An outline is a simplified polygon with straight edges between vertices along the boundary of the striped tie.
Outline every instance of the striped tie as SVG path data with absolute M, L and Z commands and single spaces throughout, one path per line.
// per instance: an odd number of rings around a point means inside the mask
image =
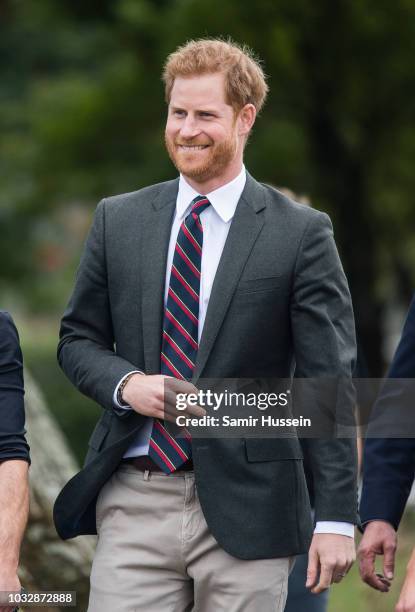
M 194 370 L 198 347 L 199 296 L 200 291 L 201 259 L 203 240 L 203 230 L 199 216 L 211 204 L 206 197 L 198 196 L 192 202 L 191 211 L 182 223 L 178 235 L 174 253 L 163 325 L 163 334 L 161 358 L 161 373 L 184 380 L 190 380 Z M 167 474 L 174 472 L 191 457 L 191 437 L 173 437 L 160 420 L 155 419 L 150 439 L 149 455 L 158 466 Z

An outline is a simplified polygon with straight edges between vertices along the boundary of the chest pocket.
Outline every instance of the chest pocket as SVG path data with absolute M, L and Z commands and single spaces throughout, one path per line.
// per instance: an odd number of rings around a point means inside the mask
M 245 280 L 241 280 L 237 286 L 236 291 L 238 293 L 252 293 L 256 292 L 269 291 L 276 288 L 280 287 L 281 278 L 278 276 L 271 276 L 273 277 L 258 278 Z

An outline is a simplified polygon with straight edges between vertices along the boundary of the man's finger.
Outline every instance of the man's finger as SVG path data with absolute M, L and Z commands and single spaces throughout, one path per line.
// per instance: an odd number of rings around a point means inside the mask
M 183 405 L 183 401 L 181 398 L 180 408 L 182 409 L 179 410 L 177 402 L 177 392 L 167 387 L 166 386 L 164 393 L 164 399 L 165 409 L 169 414 L 178 416 L 182 414 L 193 417 L 201 417 L 206 414 L 206 410 L 200 406 L 193 403 L 189 403 L 184 400 L 185 406 L 184 410 L 182 407 Z
M 337 562 L 336 566 L 333 572 L 333 576 L 332 578 L 334 583 L 338 583 L 342 581 L 343 578 L 347 575 L 354 563 L 356 559 L 355 554 L 353 554 L 352 557 L 346 557 L 341 563 Z
M 169 378 L 165 382 L 165 388 L 174 391 L 175 393 L 190 394 L 198 394 L 198 389 L 191 383 L 187 381 L 174 378 Z
M 186 409 L 181 412 L 187 416 L 200 418 L 206 415 L 207 413 L 205 409 L 198 405 L 187 405 Z
M 311 588 L 317 583 L 319 567 L 319 558 L 317 554 L 314 550 L 310 550 L 308 558 L 307 577 L 306 584 L 306 588 Z
M 185 409 L 178 410 L 175 402 L 165 401 L 164 406 L 164 411 L 175 419 L 179 416 L 183 415 L 190 418 L 200 418 L 206 415 L 206 410 L 198 405 L 194 405 L 186 404 Z
M 183 400 L 180 401 L 180 411 L 178 405 L 177 395 L 176 391 L 166 387 L 164 391 L 164 395 L 163 400 L 164 410 L 169 413 L 174 415 L 174 414 L 178 415 L 183 413 L 185 411 L 181 408 L 185 403 L 187 407 L 187 403 Z
M 335 583 L 340 583 L 345 576 L 346 576 L 348 571 L 350 568 L 350 564 L 346 563 L 342 563 L 344 564 L 338 564 L 334 569 L 332 575 L 332 582 Z
M 326 564 L 321 566 L 319 582 L 315 587 L 311 589 L 311 593 L 318 594 L 328 589 L 332 582 L 333 574 L 334 567 L 330 565 Z
M 333 572 L 332 582 L 337 584 L 340 583 L 345 576 L 347 574 L 343 573 L 341 573 L 334 571 L 336 572 Z
M 387 587 L 388 591 L 391 585 L 391 582 L 387 579 L 381 574 L 380 573 L 376 573 L 375 576 Z
M 185 400 L 181 400 L 180 405 L 180 410 L 178 407 L 177 397 L 177 393 L 170 389 L 166 388 L 164 392 L 163 405 L 165 412 L 171 415 L 176 417 L 183 414 L 187 416 L 193 416 L 198 417 L 206 415 L 206 410 L 198 405 L 188 404 Z
M 383 569 L 384 575 L 388 580 L 392 580 L 394 575 L 395 555 L 396 549 L 396 545 L 392 544 L 388 544 L 384 549 L 384 554 Z
M 362 551 L 359 562 L 360 569 L 360 573 L 363 581 L 373 588 L 382 592 L 386 592 L 389 590 L 389 586 L 388 582 L 384 579 L 382 580 L 379 576 L 375 574 L 375 564 L 376 554 L 372 549 L 367 551 Z

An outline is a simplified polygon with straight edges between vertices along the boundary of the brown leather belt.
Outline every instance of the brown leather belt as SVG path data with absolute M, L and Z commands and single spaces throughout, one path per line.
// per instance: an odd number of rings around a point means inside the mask
M 143 472 L 147 471 L 158 472 L 164 472 L 149 456 L 141 456 L 139 457 L 127 458 L 122 460 L 122 463 L 131 465 L 138 470 Z M 192 458 L 178 468 L 177 472 L 186 471 L 193 471 L 194 468 Z

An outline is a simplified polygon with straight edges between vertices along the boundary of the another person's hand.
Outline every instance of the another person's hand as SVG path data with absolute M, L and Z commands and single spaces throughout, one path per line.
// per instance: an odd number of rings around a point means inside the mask
M 189 382 L 162 375 L 145 375 L 136 373 L 128 381 L 123 390 L 122 395 L 123 400 L 133 408 L 136 412 L 147 416 L 170 421 L 174 423 L 178 415 L 184 415 L 187 417 L 203 417 L 207 412 L 199 406 L 188 405 L 185 410 L 178 412 L 176 402 L 176 397 L 178 393 L 183 394 L 197 394 L 198 390 L 194 385 Z
M 388 592 L 390 587 L 390 582 L 393 578 L 394 572 L 395 555 L 397 544 L 397 535 L 395 530 L 391 524 L 385 521 L 375 520 L 370 522 L 366 525 L 364 533 L 358 549 L 359 564 L 360 574 L 363 581 L 373 588 L 383 592 Z M 375 573 L 375 563 L 377 555 L 383 555 L 383 576 Z
M 351 537 L 335 534 L 319 533 L 314 534 L 309 551 L 309 559 L 307 573 L 306 587 L 310 589 L 312 593 L 317 594 L 322 592 L 328 588 L 334 582 L 338 583 L 346 575 L 356 558 L 354 541 Z
M 410 560 L 407 567 L 407 571 L 398 602 L 395 609 L 395 612 L 415 612 L 415 549 L 414 549 Z
M 15 567 L 10 567 L 2 562 L 0 558 L 0 612 L 11 612 L 16 609 L 17 606 L 13 604 L 14 605 L 8 606 L 3 604 L 4 599 L 6 596 L 5 592 L 15 592 L 20 593 L 21 589 L 21 585 L 18 577 L 16 571 Z

